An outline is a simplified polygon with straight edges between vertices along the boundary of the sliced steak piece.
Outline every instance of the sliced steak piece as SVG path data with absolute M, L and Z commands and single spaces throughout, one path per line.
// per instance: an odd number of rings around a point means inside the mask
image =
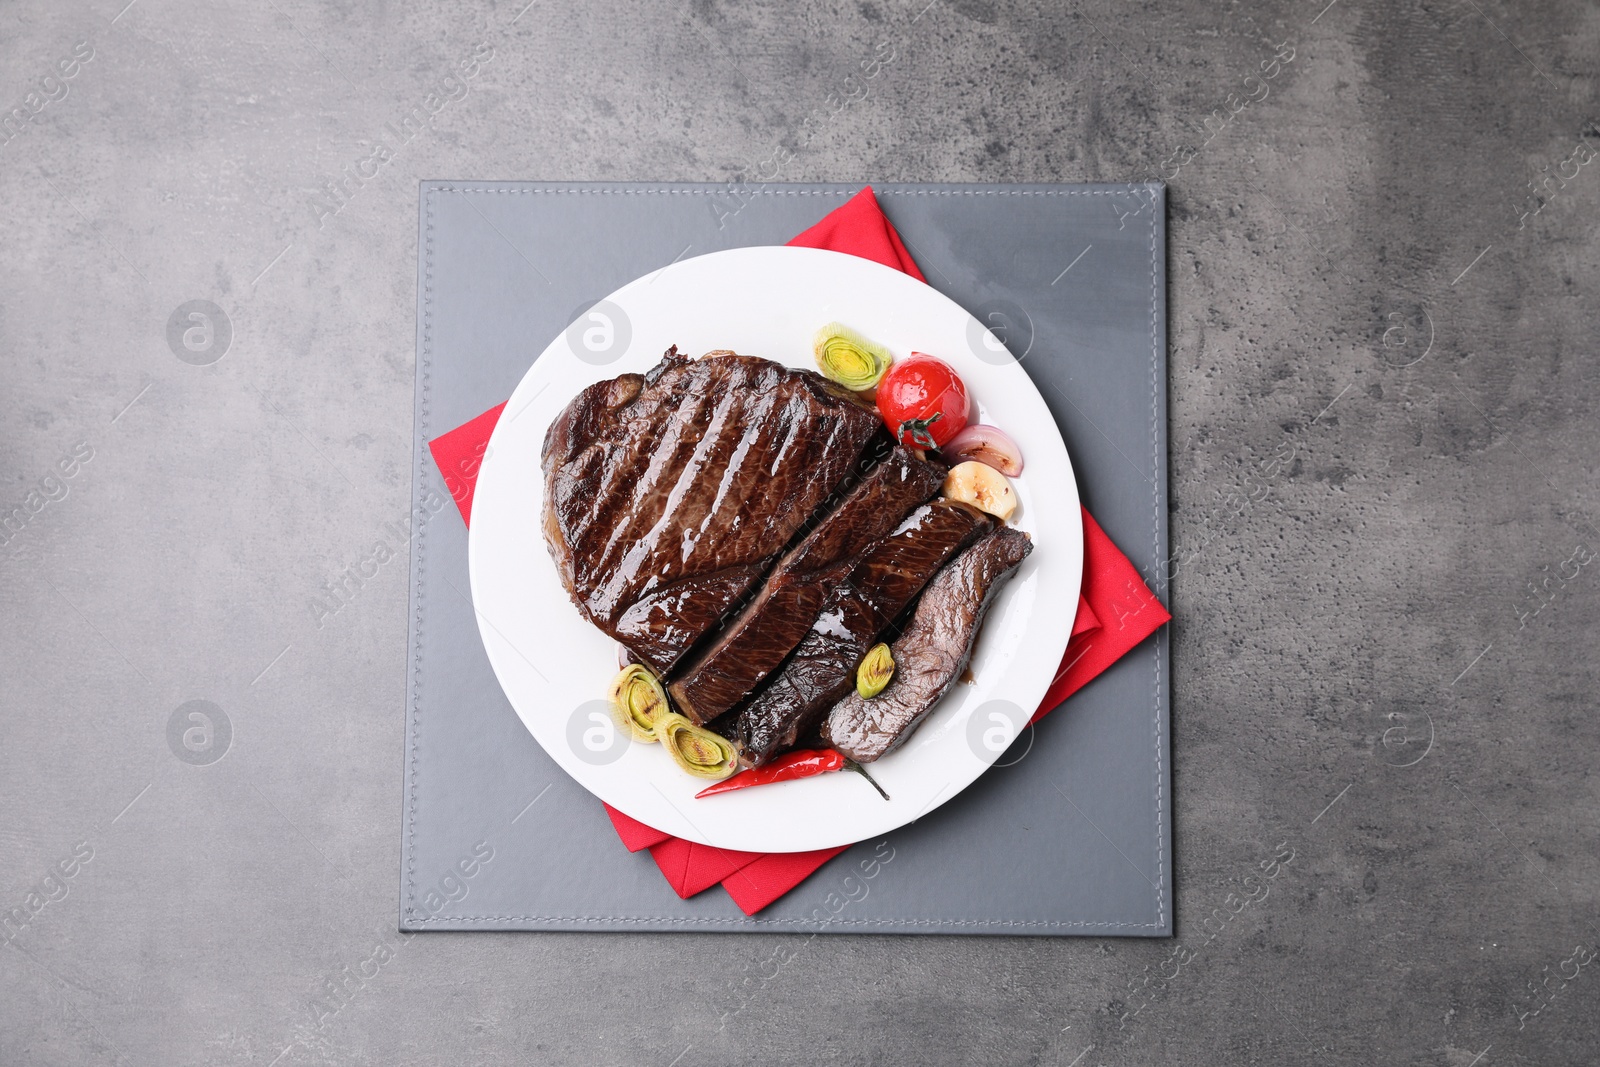
M 891 645 L 895 666 L 893 678 L 883 692 L 869 701 L 852 692 L 833 707 L 822 730 L 824 739 L 838 751 L 862 764 L 876 760 L 902 743 L 951 687 L 968 663 L 979 628 L 995 595 L 1033 548 L 1028 534 L 1005 526 L 985 536 L 963 552 L 928 584 L 902 636 Z
M 797 647 L 860 553 L 893 530 L 911 510 L 938 492 L 946 473 L 944 466 L 919 459 L 897 446 L 889 456 L 865 475 L 801 542 L 782 557 L 760 592 L 719 635 L 682 663 L 668 689 L 678 710 L 699 724 L 714 719 L 739 703 Z
M 825 607 L 775 679 L 740 713 L 738 731 L 744 759 L 758 766 L 817 726 L 822 715 L 854 686 L 857 665 L 876 640 L 942 566 L 972 540 L 993 528 L 990 517 L 962 503 L 940 501 L 921 507 L 892 532 L 866 551 L 829 597 Z
M 679 356 L 674 346 L 647 375 L 629 374 L 588 387 L 577 396 L 547 430 L 542 458 L 545 481 L 544 537 L 572 601 L 593 623 L 662 674 L 749 593 L 806 520 L 851 470 L 881 423 L 874 408 L 813 372 L 792 370 L 767 360 L 728 353 L 692 360 Z

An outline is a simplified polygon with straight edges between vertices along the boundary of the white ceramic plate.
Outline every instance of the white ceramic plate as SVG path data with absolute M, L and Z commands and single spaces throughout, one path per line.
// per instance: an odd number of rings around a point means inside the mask
M 556 762 L 596 797 L 644 823 L 695 842 L 746 851 L 804 851 L 852 843 L 902 827 L 960 792 L 996 760 L 1024 726 L 1054 678 L 1070 635 L 1082 575 L 1082 525 L 1074 475 L 1062 437 L 1036 388 L 1002 345 L 957 304 L 907 275 L 860 258 L 814 249 L 753 246 L 677 262 L 618 289 L 547 346 L 510 399 L 484 457 L 476 488 L 470 533 L 471 586 L 482 638 L 499 682 L 528 729 Z M 581 389 L 599 380 L 649 369 L 672 343 L 691 356 L 724 348 L 814 370 L 810 339 L 829 321 L 841 321 L 888 347 L 898 359 L 920 350 L 949 361 L 967 383 L 979 420 L 1001 426 L 1021 445 L 1027 466 L 1015 484 L 1020 503 L 1012 523 L 1032 535 L 1035 549 L 995 602 L 979 637 L 969 684 L 957 684 L 903 747 L 869 767 L 892 799 L 885 802 L 861 776 L 847 771 L 696 800 L 693 795 L 707 783 L 682 774 L 659 745 L 634 744 L 612 726 L 603 696 L 617 670 L 616 645 L 582 617 L 565 593 L 542 537 L 541 445 L 548 425 Z

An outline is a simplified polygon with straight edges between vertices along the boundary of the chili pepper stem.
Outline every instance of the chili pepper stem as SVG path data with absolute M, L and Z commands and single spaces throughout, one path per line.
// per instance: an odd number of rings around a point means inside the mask
M 863 766 L 854 760 L 847 757 L 845 761 L 845 767 L 858 773 L 867 780 L 885 801 L 892 799 L 867 771 Z

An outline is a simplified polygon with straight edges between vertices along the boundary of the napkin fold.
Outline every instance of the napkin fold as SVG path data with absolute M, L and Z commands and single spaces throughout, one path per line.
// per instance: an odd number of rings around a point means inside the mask
M 1084 509 L 1084 582 L 1078 597 L 1072 634 L 1059 670 L 1029 724 L 1039 720 L 1171 618 L 1129 560 Z M 629 851 L 647 850 L 679 897 L 688 898 L 720 883 L 744 913 L 751 916 L 781 897 L 849 846 L 799 853 L 756 853 L 716 848 L 673 837 L 606 805 L 606 810 L 621 841 Z M 861 256 L 926 281 L 868 186 L 788 244 L 833 250 Z M 492 432 L 504 408 L 504 402 L 429 442 L 429 448 L 465 523 L 469 523 L 478 469 Z
M 881 208 L 871 187 L 867 186 L 843 205 L 831 212 L 816 224 L 786 243 L 790 246 L 815 248 L 847 253 L 897 269 L 926 284 L 926 279 L 912 258 L 901 238 Z

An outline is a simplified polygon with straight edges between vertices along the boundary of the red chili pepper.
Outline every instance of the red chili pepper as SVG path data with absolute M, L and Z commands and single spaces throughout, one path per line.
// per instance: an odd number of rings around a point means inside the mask
M 818 750 L 798 750 L 787 753 L 764 765 L 746 770 L 709 786 L 695 795 L 699 798 L 755 786 L 810 777 L 842 769 L 846 763 L 845 757 L 834 749 Z

